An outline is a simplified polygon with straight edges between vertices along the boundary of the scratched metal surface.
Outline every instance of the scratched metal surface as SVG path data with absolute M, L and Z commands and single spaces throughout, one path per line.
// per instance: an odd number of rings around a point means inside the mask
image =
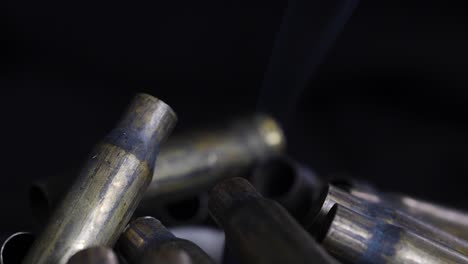
M 432 263 L 436 264 L 449 263 L 468 263 L 468 258 L 464 255 L 457 252 L 449 248 L 417 235 L 408 230 L 395 225 L 389 224 L 371 217 L 365 216 L 343 206 L 338 205 L 333 210 L 331 216 L 329 229 L 322 241 L 323 246 L 334 256 L 345 263 L 373 263 L 377 264 L 384 263 Z
M 108 136 L 92 150 L 88 160 L 54 214 L 40 233 L 22 263 L 50 263 L 65 264 L 72 255 L 85 248 L 99 245 L 112 247 L 117 240 L 136 208 L 151 180 L 155 159 L 158 151 L 156 146 L 162 143 L 171 131 L 177 119 L 176 115 L 170 107 L 158 99 L 146 94 L 137 94 L 133 100 L 121 120 Z

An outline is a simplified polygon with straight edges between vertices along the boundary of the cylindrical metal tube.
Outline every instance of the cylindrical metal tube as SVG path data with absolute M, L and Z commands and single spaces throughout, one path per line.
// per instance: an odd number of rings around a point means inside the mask
M 114 253 L 112 249 L 105 247 L 97 246 L 99 247 L 91 247 L 80 251 L 73 255 L 66 264 L 119 264 L 118 258 L 116 254 Z
M 330 186 L 323 191 L 321 200 L 322 208 L 314 212 L 312 210 L 310 214 L 315 215 L 315 220 L 312 221 L 307 228 L 314 236 L 318 236 L 313 232 L 317 230 L 316 226 L 321 224 L 328 214 L 330 210 L 335 204 L 339 204 L 345 207 L 350 208 L 364 215 L 378 219 L 389 224 L 393 224 L 412 231 L 418 235 L 434 241 L 440 244 L 466 255 L 468 254 L 468 243 L 427 223 L 421 221 L 401 211 L 392 208 L 371 203 L 354 196 L 340 189 L 330 185 Z
M 262 197 L 248 181 L 242 178 L 230 178 L 216 185 L 211 192 L 209 203 L 210 212 L 215 219 L 224 229 L 228 246 L 241 261 L 241 263 L 254 264 L 299 263 L 310 263 L 312 259 L 318 263 L 336 263 L 289 214 L 286 210 L 275 202 Z
M 174 253 L 169 255 L 187 255 L 191 263 L 198 264 L 213 264 L 213 262 L 207 254 L 195 244 L 187 240 L 181 239 L 176 237 L 160 223 L 161 222 L 152 217 L 140 217 L 131 222 L 121 236 L 118 245 L 120 251 L 128 262 L 131 264 L 137 264 L 146 261 L 149 263 L 150 259 L 157 259 L 162 258 L 167 254 L 168 250 Z M 178 264 L 180 262 L 173 262 Z
M 384 199 L 390 204 L 411 215 L 456 236 L 468 241 L 468 213 L 463 211 L 429 202 L 407 196 L 394 194 L 387 194 Z
M 94 150 L 80 174 L 55 212 L 45 229 L 36 241 L 24 260 L 23 264 L 63 264 L 75 253 L 85 248 L 98 245 L 112 247 L 136 208 L 151 180 L 158 148 L 171 131 L 176 121 L 176 116 L 170 107 L 163 102 L 149 95 L 140 94 L 135 97 L 118 125 Z
M 284 207 L 293 216 L 301 223 L 308 221 L 304 218 L 307 216 L 311 206 L 319 197 L 323 184 L 315 173 L 307 167 L 301 165 L 290 158 L 285 156 L 278 156 L 266 160 L 258 164 L 254 169 L 250 179 L 253 186 L 265 197 L 276 201 Z
M 367 185 L 364 185 L 358 182 L 357 183 L 352 180 L 349 180 L 339 187 L 357 197 L 373 203 L 384 204 L 394 207 L 420 220 L 428 223 L 442 230 L 460 238 L 468 241 L 468 212 L 466 212 L 426 201 L 403 195 L 391 193 L 380 193 L 372 189 L 366 188 Z
M 149 214 L 153 215 L 163 203 L 184 199 L 197 194 L 203 190 L 208 190 L 218 181 L 223 178 L 247 175 L 251 167 L 258 161 L 281 153 L 285 145 L 285 138 L 279 124 L 270 117 L 263 115 L 256 115 L 251 117 L 232 122 L 223 128 L 215 129 L 207 129 L 179 135 L 171 136 L 162 148 L 158 157 L 153 179 L 146 192 L 139 206 L 138 210 L 140 215 Z M 67 177 L 56 177 L 33 183 L 30 190 L 30 204 L 33 210 L 33 216 L 40 221 L 49 217 L 49 213 L 55 206 L 69 183 L 63 179 Z
M 158 170 L 156 170 L 153 179 L 144 197 L 144 207 L 147 201 L 164 199 L 191 195 L 202 190 L 207 190 L 220 180 L 227 177 L 244 176 L 255 162 L 280 153 L 284 149 L 285 139 L 282 131 L 278 123 L 270 117 L 263 115 L 257 115 L 252 117 L 233 122 L 224 129 L 202 131 L 171 138 L 161 151 L 160 157 L 157 161 Z
M 189 255 L 185 250 L 165 245 L 161 247 L 158 251 L 150 251 L 142 260 L 141 264 L 163 264 L 161 263 L 168 264 L 194 264 Z
M 352 178 L 350 177 L 337 177 L 335 176 L 330 179 L 329 183 L 334 186 L 340 189 L 353 194 L 354 195 L 362 198 L 369 201 L 374 201 L 377 199 L 378 191 L 373 185 L 366 181 Z
M 340 205 L 334 205 L 327 215 L 327 220 L 323 222 L 322 229 L 326 230 L 322 237 L 318 238 L 324 247 L 334 256 L 345 263 L 361 263 L 378 264 L 382 263 L 429 264 L 468 263 L 468 258 L 461 254 L 428 239 L 422 237 L 398 226 L 389 224 L 363 215 L 345 207 Z
M 16 264 L 21 263 L 25 255 L 32 245 L 34 241 L 35 237 L 32 233 L 28 232 L 17 232 L 12 234 L 8 234 L 0 236 L 0 241 L 1 245 L 0 250 L 0 264 Z

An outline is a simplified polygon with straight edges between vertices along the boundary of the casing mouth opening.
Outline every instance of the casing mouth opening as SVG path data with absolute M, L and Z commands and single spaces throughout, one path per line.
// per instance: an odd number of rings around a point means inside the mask
M 268 198 L 279 200 L 287 196 L 289 192 L 293 189 L 298 177 L 295 165 L 291 163 L 288 159 L 279 157 L 267 160 L 258 165 L 255 169 L 252 178 L 252 182 L 256 189 L 263 195 Z
M 22 263 L 23 258 L 25 257 L 28 251 L 32 245 L 34 241 L 35 237 L 32 233 L 26 232 L 19 232 L 10 236 L 5 240 L 1 246 L 0 253 L 0 264 L 17 264 Z

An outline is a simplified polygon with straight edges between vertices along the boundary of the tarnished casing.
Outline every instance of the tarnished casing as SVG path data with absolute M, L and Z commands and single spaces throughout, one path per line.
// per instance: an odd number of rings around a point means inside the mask
M 17 264 L 21 262 L 25 255 L 32 245 L 36 236 L 32 233 L 28 232 L 15 232 L 13 233 L 7 233 L 0 235 L 0 264 Z
M 376 219 L 365 216 L 343 206 L 339 205 L 335 205 L 330 211 L 324 224 L 321 228 L 328 229 L 323 237 L 319 237 L 319 240 L 326 249 L 334 256 L 345 263 L 363 263 L 374 264 L 391 263 L 398 264 L 402 263 L 409 264 L 433 264 L 468 263 L 467 257 L 459 253 L 430 240 L 417 235 L 406 229 L 380 221 Z
M 331 183 L 353 195 L 369 202 L 394 207 L 420 220 L 428 223 L 444 231 L 462 239 L 468 242 L 468 212 L 431 202 L 401 194 L 382 192 L 379 191 L 369 183 L 351 178 L 342 178 L 337 181 Z
M 38 238 L 23 262 L 25 264 L 64 264 L 74 254 L 82 249 L 94 246 L 113 246 L 136 208 L 152 178 L 154 164 L 159 145 L 164 141 L 172 129 L 176 121 L 176 116 L 170 107 L 158 99 L 146 94 L 138 94 L 132 102 L 120 122 L 103 141 L 96 146 L 78 177 L 53 215 L 42 233 Z
M 132 221 L 127 227 L 119 240 L 118 246 L 121 253 L 130 264 L 149 263 L 156 263 L 157 260 L 161 261 L 165 259 L 170 259 L 178 262 L 171 262 L 169 263 L 180 264 L 190 263 L 197 264 L 214 264 L 212 260 L 203 250 L 193 243 L 187 240 L 181 239 L 176 237 L 157 220 L 152 217 L 141 217 Z
M 285 146 L 285 138 L 279 124 L 269 116 L 258 114 L 232 122 L 222 128 L 208 129 L 172 136 L 162 147 L 158 157 L 154 176 L 138 208 L 139 215 L 157 215 L 166 204 L 192 197 L 210 189 L 215 183 L 224 178 L 239 176 L 246 176 L 251 168 L 256 162 L 281 153 Z M 40 225 L 50 216 L 50 212 L 54 209 L 65 191 L 69 186 L 70 181 L 55 177 L 35 182 L 30 188 L 30 203 L 34 216 Z
M 149 205 L 151 200 L 156 201 L 163 199 L 173 199 L 178 197 L 191 195 L 201 190 L 207 190 L 220 180 L 228 177 L 243 176 L 255 162 L 277 154 L 283 151 L 285 143 L 284 135 L 278 123 L 270 117 L 263 115 L 256 115 L 249 118 L 242 119 L 232 123 L 224 129 L 201 131 L 173 137 L 165 144 L 156 163 L 158 170 L 155 171 L 153 179 L 145 195 L 142 205 L 142 209 Z
M 157 251 L 152 251 L 147 254 L 142 260 L 141 264 L 163 264 L 161 263 L 168 264 L 194 264 L 188 253 L 184 250 L 173 246 L 174 245 L 168 245 L 164 245 Z
M 468 213 L 463 211 L 441 205 L 402 195 L 389 195 L 385 195 L 385 200 L 392 205 L 404 211 L 441 229 L 456 236 L 468 241 Z
M 332 207 L 336 204 L 338 204 L 351 209 L 364 215 L 378 219 L 381 221 L 401 227 L 410 230 L 418 235 L 434 241 L 440 244 L 466 255 L 468 254 L 468 242 L 441 230 L 425 222 L 421 221 L 406 213 L 399 210 L 378 204 L 372 203 L 352 195 L 331 185 L 322 192 L 322 208 L 315 212 L 311 211 L 311 214 L 316 216 L 307 228 L 313 233 L 317 230 L 314 226 L 323 222 Z
M 114 253 L 112 249 L 105 247 L 92 247 L 80 251 L 71 257 L 67 264 L 119 264 L 118 258 L 116 254 Z
M 313 260 L 317 263 L 336 263 L 290 215 L 286 210 L 275 202 L 262 197 L 248 181 L 242 178 L 231 178 L 223 181 L 215 186 L 211 192 L 209 203 L 210 212 L 215 219 L 223 228 L 225 232 L 227 245 L 239 259 L 241 263 L 252 264 L 260 264 L 309 263 Z

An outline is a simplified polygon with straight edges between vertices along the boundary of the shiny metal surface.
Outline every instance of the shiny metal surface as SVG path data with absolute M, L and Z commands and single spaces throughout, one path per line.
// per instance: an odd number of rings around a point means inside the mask
M 248 181 L 242 178 L 232 178 L 223 181 L 215 186 L 211 192 L 209 203 L 210 212 L 213 217 L 224 230 L 228 247 L 242 263 L 249 264 L 311 263 L 312 259 L 318 263 L 336 263 L 336 261 L 328 255 L 286 210 L 274 201 L 263 198 Z
M 468 241 L 468 213 L 463 211 L 429 202 L 402 195 L 397 195 L 387 198 L 392 201 L 394 205 L 419 219 L 426 221 L 439 228 L 456 236 Z
M 171 136 L 163 146 L 156 162 L 156 169 L 151 183 L 148 188 L 138 209 L 140 215 L 157 215 L 165 204 L 192 197 L 203 190 L 207 190 L 220 179 L 235 176 L 245 176 L 255 162 L 280 153 L 285 149 L 285 138 L 279 124 L 273 118 L 263 115 L 256 115 L 232 122 L 223 128 L 215 129 L 208 129 L 180 135 Z M 35 220 L 41 225 L 50 217 L 50 213 L 56 206 L 63 195 L 64 190 L 68 189 L 70 182 L 62 180 L 70 177 L 54 177 L 49 179 L 37 181 L 30 188 L 30 203 Z
M 279 125 L 273 118 L 263 115 L 258 115 L 234 122 L 223 129 L 201 131 L 173 137 L 165 145 L 162 149 L 156 165 L 158 169 L 155 171 L 153 179 L 145 195 L 142 206 L 143 208 L 152 202 L 169 197 L 171 198 L 191 195 L 200 190 L 208 190 L 215 183 L 223 178 L 241 176 L 257 161 L 282 152 L 285 144 L 285 138 Z
M 118 258 L 116 254 L 114 253 L 112 249 L 105 247 L 92 247 L 80 251 L 71 257 L 67 264 L 119 264 Z
M 327 232 L 321 239 L 322 245 L 334 256 L 345 263 L 370 263 L 374 264 L 387 263 L 424 264 L 459 263 L 468 263 L 468 258 L 461 254 L 428 239 L 422 237 L 398 226 L 389 224 L 370 217 L 365 216 L 343 206 L 339 205 L 335 205 L 330 211 L 326 223 Z
M 83 249 L 94 246 L 113 246 L 136 208 L 151 180 L 158 147 L 165 139 L 172 129 L 176 121 L 176 116 L 168 105 L 154 97 L 144 94 L 139 94 L 134 98 L 117 127 L 93 150 L 86 164 L 61 203 L 36 241 L 23 262 L 25 264 L 64 264 L 74 254 Z
M 315 220 L 307 228 L 313 233 L 317 230 L 313 225 L 319 225 L 323 222 L 331 208 L 336 204 L 338 204 L 351 209 L 364 215 L 366 215 L 387 223 L 402 227 L 411 231 L 418 235 L 434 241 L 447 247 L 466 255 L 468 254 L 468 243 L 465 241 L 457 237 L 443 231 L 425 222 L 419 220 L 411 216 L 406 213 L 389 207 L 383 206 L 379 204 L 375 204 L 354 196 L 340 189 L 329 185 L 328 190 L 324 191 L 322 208 L 316 214 Z
M 360 182 L 356 182 L 351 179 L 347 179 L 346 186 L 339 186 L 349 193 L 364 200 L 374 203 L 379 203 L 394 207 L 420 220 L 428 223 L 442 230 L 460 238 L 468 241 L 468 212 L 430 202 L 404 195 L 393 193 L 379 192 L 374 188 L 369 188 L 369 184 Z
M 134 220 L 129 224 L 120 238 L 118 244 L 118 248 L 125 258 L 130 264 L 137 264 L 144 262 L 150 263 L 149 261 L 153 259 L 164 258 L 168 253 L 169 250 L 175 254 L 168 254 L 178 256 L 187 254 L 190 260 L 190 263 L 199 264 L 214 264 L 213 260 L 199 247 L 190 241 L 175 237 L 161 222 L 152 217 L 141 217 Z
M 32 245 L 34 241 L 35 237 L 33 233 L 27 232 L 17 232 L 12 234 L 0 236 L 0 244 L 1 242 L 0 251 L 0 264 L 16 264 L 20 263 L 25 255 Z

